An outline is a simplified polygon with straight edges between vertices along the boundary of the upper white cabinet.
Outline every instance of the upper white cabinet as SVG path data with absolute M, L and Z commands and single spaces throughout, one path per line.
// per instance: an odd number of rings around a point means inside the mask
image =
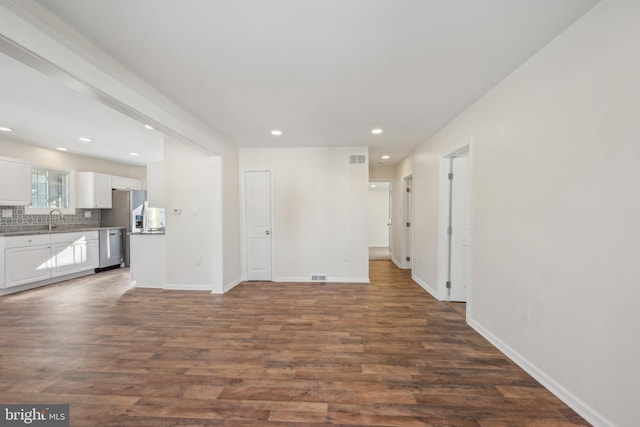
M 79 172 L 78 177 L 77 208 L 112 208 L 112 197 L 111 193 L 112 187 L 112 179 L 111 175 L 92 172 Z
M 147 165 L 147 198 L 149 207 L 163 208 L 165 207 L 164 194 L 164 162 L 149 162 Z
M 142 184 L 141 180 L 125 177 L 115 176 L 111 176 L 111 188 L 121 190 L 142 190 Z
M 0 206 L 27 206 L 31 204 L 31 163 L 21 160 L 4 157 L 0 157 Z

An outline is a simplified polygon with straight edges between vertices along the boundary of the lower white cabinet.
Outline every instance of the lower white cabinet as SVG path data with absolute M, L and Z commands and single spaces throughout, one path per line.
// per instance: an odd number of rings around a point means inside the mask
M 15 248 L 6 249 L 5 256 L 6 267 L 5 278 L 5 287 L 11 287 L 47 279 L 51 277 L 51 256 L 50 246 L 38 246 Z
M 98 239 L 84 239 L 77 239 L 79 240 L 60 243 L 52 243 L 51 247 L 52 255 L 51 276 L 55 277 L 74 273 L 91 269 L 98 268 L 99 260 L 99 244 Z
M 4 283 L 2 287 L 7 288 L 50 279 L 97 268 L 99 264 L 99 242 L 98 231 L 56 233 L 25 236 L 3 237 L 4 257 Z

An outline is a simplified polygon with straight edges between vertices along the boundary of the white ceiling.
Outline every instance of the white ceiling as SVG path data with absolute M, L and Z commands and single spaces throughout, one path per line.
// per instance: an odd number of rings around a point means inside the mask
M 39 0 L 39 3 L 173 101 L 241 147 L 348 146 L 370 146 L 373 162 L 383 153 L 391 155 L 389 165 L 406 155 L 526 60 L 598 2 L 595 0 L 138 0 Z M 280 138 L 269 135 L 274 127 L 284 131 Z M 380 126 L 385 133 L 375 137 L 369 131 Z M 67 99 L 57 99 L 53 105 L 66 106 Z M 93 123 L 83 116 L 83 123 Z
M 2 136 L 19 141 L 52 149 L 65 148 L 71 153 L 100 158 L 133 165 L 145 165 L 150 161 L 163 160 L 163 134 L 145 129 L 142 124 L 101 104 L 89 97 L 76 92 L 53 78 L 31 68 L 4 54 L 0 55 L 0 126 L 12 128 L 12 133 L 2 132 Z M 89 138 L 91 142 L 79 141 L 80 137 Z M 135 157 L 130 155 L 131 152 L 138 153 Z

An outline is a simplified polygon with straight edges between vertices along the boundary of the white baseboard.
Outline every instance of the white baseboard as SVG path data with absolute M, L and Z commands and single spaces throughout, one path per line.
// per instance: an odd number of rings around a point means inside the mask
M 391 260 L 398 268 L 403 269 L 408 269 L 411 267 L 404 263 L 403 263 L 399 261 L 394 257 L 391 257 Z
M 411 278 L 426 291 L 437 300 L 442 301 L 438 296 L 436 290 L 433 289 L 423 281 L 419 278 L 413 274 L 412 274 Z
M 224 285 L 223 289 L 223 293 L 225 293 L 227 292 L 239 284 L 242 283 L 242 279 L 239 278 L 235 280 Z
M 595 427 L 607 427 L 614 426 L 614 424 L 581 400 L 532 363 L 485 328 L 476 321 L 468 318 L 467 323 L 488 341 L 539 382 L 546 388 L 563 402 Z
M 210 284 L 142 284 L 136 282 L 135 287 L 138 288 L 150 288 L 154 289 L 175 290 L 198 291 L 211 291 L 212 285 Z
M 366 283 L 366 284 L 370 283 L 369 278 L 355 278 L 333 277 L 327 277 L 327 279 L 323 281 L 312 281 L 309 276 L 305 277 L 278 277 L 272 280 L 275 282 L 292 282 L 315 283 Z

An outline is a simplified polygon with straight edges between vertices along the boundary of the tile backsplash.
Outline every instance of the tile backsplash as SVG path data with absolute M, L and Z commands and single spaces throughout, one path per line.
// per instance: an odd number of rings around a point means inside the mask
M 0 206 L 0 229 L 41 226 L 49 225 L 49 215 L 45 214 L 29 215 L 25 214 L 25 206 Z M 100 225 L 100 209 L 76 209 L 76 214 L 64 214 L 62 220 L 56 213 L 54 220 L 56 224 L 68 226 L 86 226 L 91 227 Z M 11 217 L 4 217 L 5 210 L 11 210 Z M 85 212 L 91 212 L 91 217 L 85 217 Z

